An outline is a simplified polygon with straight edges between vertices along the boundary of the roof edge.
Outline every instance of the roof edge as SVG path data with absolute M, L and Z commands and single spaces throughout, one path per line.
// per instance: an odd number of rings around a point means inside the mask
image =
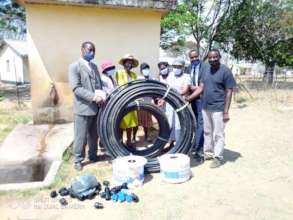
M 99 7 L 106 8 L 104 7 L 117 8 L 140 9 L 146 9 L 165 12 L 176 9 L 177 4 L 177 0 L 17 0 L 21 5 L 25 6 L 25 4 L 40 4 L 63 5 L 84 6 L 95 7 Z

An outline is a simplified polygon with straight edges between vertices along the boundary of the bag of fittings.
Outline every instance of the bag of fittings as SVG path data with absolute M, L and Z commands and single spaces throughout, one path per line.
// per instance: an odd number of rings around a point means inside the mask
M 80 200 L 88 199 L 93 198 L 96 194 L 98 192 L 101 190 L 101 185 L 97 180 L 95 176 L 91 174 L 86 174 L 79 176 L 74 179 L 69 190 L 71 197 L 76 198 Z

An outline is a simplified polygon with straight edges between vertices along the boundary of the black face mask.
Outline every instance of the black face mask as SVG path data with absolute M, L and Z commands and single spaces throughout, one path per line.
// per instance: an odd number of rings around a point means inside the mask
M 211 60 L 213 61 L 208 61 L 212 68 L 215 68 L 219 66 L 220 64 L 219 60 Z

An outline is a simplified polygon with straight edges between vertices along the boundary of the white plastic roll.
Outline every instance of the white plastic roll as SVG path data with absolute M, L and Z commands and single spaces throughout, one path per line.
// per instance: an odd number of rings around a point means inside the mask
M 166 154 L 162 156 L 159 158 L 160 166 L 160 172 L 161 180 L 168 183 L 181 183 L 185 182 L 190 179 L 191 175 L 190 163 L 190 159 L 187 155 L 178 153 L 176 154 Z
M 115 185 L 120 185 L 124 183 L 127 183 L 129 188 L 132 188 L 137 187 L 143 185 L 144 179 L 144 167 L 147 162 L 147 161 L 144 157 L 138 156 L 131 156 L 133 155 L 129 156 L 117 158 L 113 161 L 113 181 Z

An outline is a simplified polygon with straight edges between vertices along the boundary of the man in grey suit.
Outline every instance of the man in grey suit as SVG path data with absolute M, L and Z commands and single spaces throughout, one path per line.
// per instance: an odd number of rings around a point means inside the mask
M 85 147 L 88 143 L 88 156 L 90 161 L 97 161 L 97 138 L 98 140 L 97 131 L 97 116 L 99 107 L 104 101 L 102 97 L 97 95 L 96 90 L 102 90 L 102 82 L 96 65 L 90 61 L 95 57 L 95 45 L 91 42 L 83 42 L 81 49 L 81 58 L 69 66 L 69 82 L 74 94 L 73 110 L 74 114 L 74 141 L 75 169 L 79 171 L 82 169 L 82 162 L 85 157 Z

